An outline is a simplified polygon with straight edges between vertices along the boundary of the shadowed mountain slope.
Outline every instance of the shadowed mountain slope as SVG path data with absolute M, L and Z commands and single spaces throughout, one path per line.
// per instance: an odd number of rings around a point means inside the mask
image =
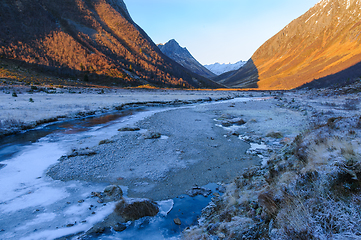
M 123 1 L 119 0 L 2 0 L 0 4 L 0 57 L 4 59 L 12 59 L 23 63 L 41 67 L 41 72 L 45 69 L 54 73 L 79 78 L 86 76 L 85 80 L 96 81 L 101 84 L 119 85 L 124 86 L 149 84 L 159 86 L 182 87 L 218 87 L 215 83 L 205 78 L 192 73 L 164 55 L 142 29 L 133 22 Z
M 291 89 L 296 88 L 317 79 L 323 79 L 329 76 L 342 76 L 336 74 L 343 71 L 342 77 L 331 82 L 343 81 L 347 79 L 348 73 L 354 76 L 354 68 L 351 67 L 361 62 L 361 0 L 322 0 L 302 16 L 293 21 L 278 33 L 261 46 L 254 54 L 251 59 L 247 64 L 249 68 L 242 68 L 235 74 L 229 78 L 220 81 L 228 86 L 237 87 L 248 87 L 253 86 L 262 89 Z M 249 69 L 253 64 L 255 69 L 251 70 Z M 348 69 L 353 72 L 347 72 Z
M 164 44 L 158 44 L 158 46 L 163 53 L 184 67 L 193 72 L 207 78 L 211 78 L 217 76 L 206 68 L 196 60 L 186 48 L 182 48 L 178 43 L 176 40 L 173 39 Z

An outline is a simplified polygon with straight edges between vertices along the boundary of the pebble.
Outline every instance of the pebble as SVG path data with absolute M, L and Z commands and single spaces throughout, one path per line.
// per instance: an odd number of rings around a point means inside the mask
M 113 226 L 114 231 L 120 232 L 125 230 L 127 228 L 126 225 L 125 225 L 121 223 L 118 223 Z
M 178 218 L 176 218 L 173 220 L 176 225 L 181 225 L 182 224 L 180 219 Z
M 32 212 L 34 213 L 39 212 L 41 210 L 37 209 Z

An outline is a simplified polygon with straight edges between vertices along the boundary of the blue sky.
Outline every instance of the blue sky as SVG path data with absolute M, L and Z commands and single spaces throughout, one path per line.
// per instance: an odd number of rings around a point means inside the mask
M 248 60 L 252 55 L 262 44 L 279 31 L 294 19 L 300 16 L 316 4 L 320 0 L 200 0 L 124 0 L 134 21 L 146 31 L 156 44 L 160 43 L 164 43 L 171 39 L 176 39 L 182 47 L 186 47 L 197 60 L 203 64 L 209 64 L 217 62 L 224 63 L 232 63 L 242 60 Z

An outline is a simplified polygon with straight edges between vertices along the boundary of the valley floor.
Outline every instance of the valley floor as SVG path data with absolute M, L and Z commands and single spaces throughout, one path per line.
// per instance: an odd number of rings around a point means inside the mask
M 312 209 L 289 210 L 294 206 L 309 207 L 308 199 L 313 199 L 315 205 L 326 206 L 330 201 L 323 202 L 309 191 L 315 187 L 312 182 L 323 187 L 317 190 L 333 198 L 335 187 L 348 197 L 345 204 L 350 207 L 358 199 L 359 183 L 359 162 L 361 138 L 361 125 L 358 121 L 361 112 L 359 108 L 359 94 L 332 91 L 258 92 L 178 91 L 108 90 L 103 93 L 99 89 L 88 93 L 78 90 L 74 93 L 50 94 L 45 93 L 21 94 L 16 90 L 5 90 L 0 95 L 0 104 L 3 133 L 6 133 L 6 124 L 13 122 L 26 125 L 49 118 L 61 119 L 99 113 L 126 107 L 139 106 L 170 105 L 166 111 L 160 111 L 123 129 L 115 136 L 90 149 L 94 154 L 64 157 L 46 172 L 52 178 L 65 181 L 77 180 L 92 182 L 117 184 L 128 187 L 128 196 L 162 200 L 176 197 L 193 187 L 218 182 L 225 184 L 227 190 L 223 196 L 214 196 L 212 203 L 204 211 L 199 225 L 186 231 L 184 237 L 190 239 L 237 239 L 272 238 L 319 237 L 328 236 L 323 223 L 317 223 L 317 219 L 328 215 L 320 210 L 319 215 L 312 216 Z M 328 230 L 335 234 L 350 234 L 356 237 L 357 228 L 354 232 L 346 230 L 347 224 L 339 224 L 342 228 Z M 302 224 L 286 228 L 285 222 L 293 221 L 296 225 L 298 215 Z M 227 101 L 209 102 L 215 99 L 234 99 Z M 309 226 L 315 226 L 316 231 L 309 231 Z M 286 220 L 287 214 L 295 218 Z M 339 163 L 344 167 L 335 170 Z M 322 160 L 326 153 L 333 153 Z M 13 91 L 17 92 L 17 97 L 12 96 Z M 184 103 L 197 103 L 192 106 Z M 332 198 L 335 203 L 341 200 Z M 327 181 L 336 184 L 327 185 Z M 354 216 L 353 220 L 357 221 L 358 217 Z M 300 214 L 301 210 L 308 214 Z M 30 96 L 34 102 L 29 102 Z
M 141 107 L 163 105 L 180 104 L 233 98 L 241 94 L 237 92 L 209 91 L 189 91 L 167 90 L 140 90 L 112 89 L 76 88 L 65 88 L 27 87 L 0 86 L 0 136 L 27 129 L 32 128 L 45 123 L 83 117 L 91 115 L 97 115 L 115 110 L 136 106 Z

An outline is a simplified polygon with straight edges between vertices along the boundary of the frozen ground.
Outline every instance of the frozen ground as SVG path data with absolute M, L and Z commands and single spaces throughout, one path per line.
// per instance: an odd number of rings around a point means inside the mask
M 119 118 L 114 121 L 96 125 L 84 131 L 71 131 L 77 127 L 68 122 L 68 129 L 64 131 L 57 131 L 40 139 L 34 143 L 29 143 L 24 146 L 19 146 L 18 151 L 6 160 L 0 159 L 4 166 L 0 171 L 0 212 L 0 239 L 53 239 L 89 230 L 93 225 L 102 220 L 113 211 L 115 203 L 99 203 L 96 198 L 91 195 L 92 191 L 100 192 L 109 184 L 80 181 L 73 181 L 63 182 L 54 180 L 45 175 L 46 169 L 57 162 L 60 157 L 74 148 L 91 148 L 98 144 L 100 140 L 109 138 L 118 133 L 117 129 L 136 122 L 155 113 L 153 111 L 146 111 Z M 170 209 L 168 202 L 159 202 L 161 209 L 161 214 L 165 215 Z M 127 186 L 122 186 L 124 193 L 127 194 Z
M 111 182 L 104 182 L 100 183 L 74 180 L 65 182 L 53 180 L 45 175 L 46 169 L 57 162 L 60 157 L 73 149 L 86 148 L 93 148 L 102 140 L 111 138 L 118 133 L 117 129 L 133 124 L 154 114 L 154 111 L 141 111 L 132 115 L 123 117 L 110 124 L 99 124 L 84 132 L 72 128 L 71 124 L 66 124 L 61 127 L 68 126 L 64 132 L 56 132 L 45 137 L 34 143 L 18 147 L 18 151 L 6 159 L 1 159 L 0 180 L 1 184 L 0 209 L 1 213 L 0 222 L 0 239 L 51 239 L 86 231 L 113 211 L 114 203 L 102 204 L 98 203 L 96 198 L 91 197 L 91 191 L 101 191 Z M 210 97 L 201 92 L 199 96 L 192 96 L 188 99 L 201 99 Z M 157 111 L 164 111 L 164 108 Z M 93 99 L 90 94 L 89 99 Z M 127 190 L 126 185 L 123 190 Z
M 360 186 L 359 175 L 360 167 L 360 135 L 361 119 L 359 87 L 352 86 L 338 89 L 281 92 L 273 93 L 275 98 L 266 102 L 271 103 L 269 112 L 260 104 L 249 108 L 251 112 L 259 112 L 259 116 L 266 116 L 266 121 L 259 121 L 259 117 L 249 122 L 248 128 L 245 135 L 241 134 L 240 139 L 251 143 L 251 148 L 247 150 L 248 154 L 257 155 L 263 158 L 263 166 L 255 166 L 242 172 L 232 183 L 228 185 L 226 193 L 221 197 L 212 199 L 211 203 L 204 210 L 199 225 L 185 232 L 184 239 L 331 239 L 357 239 L 360 235 L 360 229 L 358 224 L 360 220 L 359 210 Z M 297 119 L 303 119 L 297 130 Z
M 23 128 L 33 127 L 43 122 L 49 122 L 70 117 L 81 117 L 87 115 L 97 114 L 108 111 L 121 108 L 125 105 L 129 106 L 133 103 L 140 105 L 147 103 L 168 103 L 174 101 L 181 103 L 183 101 L 194 101 L 227 98 L 232 98 L 241 94 L 237 92 L 209 91 L 146 90 L 102 89 L 60 89 L 39 91 L 39 89 L 29 92 L 31 89 L 9 88 L 4 88 L 0 93 L 0 135 Z M 16 97 L 12 95 L 16 92 Z
M 4 101 L 0 101 L 2 119 L 10 117 L 26 122 L 60 115 L 76 116 L 79 111 L 111 111 L 117 106 L 131 102 L 141 102 L 146 106 L 146 101 L 161 102 L 179 100 L 184 101 L 213 98 L 226 98 L 230 96 L 241 95 L 248 97 L 224 102 L 196 104 L 192 106 L 183 105 L 179 108 L 164 109 L 156 113 L 142 112 L 110 126 L 99 125 L 89 131 L 60 139 L 59 135 L 48 136 L 20 151 L 10 159 L 0 162 L 6 166 L 0 169 L 1 194 L 0 199 L 0 235 L 2 239 L 51 239 L 89 229 L 95 222 L 100 221 L 113 210 L 113 204 L 100 204 L 89 195 L 93 191 L 101 191 L 106 185 L 115 183 L 125 187 L 130 197 L 146 197 L 158 200 L 168 199 L 181 194 L 195 185 L 201 186 L 211 182 L 229 182 L 239 175 L 245 167 L 267 163 L 267 158 L 311 125 L 324 121 L 339 114 L 359 115 L 358 95 L 339 96 L 335 95 L 328 96 L 298 92 L 249 93 L 188 91 L 184 92 L 172 91 L 149 91 L 113 90 L 99 95 L 97 89 L 94 93 L 69 94 L 48 94 L 44 93 L 24 94 L 17 93 L 18 97 L 13 97 L 8 94 L 0 94 Z M 72 157 L 61 162 L 57 161 L 61 156 L 69 153 L 72 148 L 79 149 L 89 147 L 98 154 L 91 156 Z M 117 128 L 136 125 L 142 130 L 134 132 L 118 132 Z M 145 139 L 143 134 L 148 131 L 160 133 L 161 139 Z M 246 124 L 237 125 L 231 122 L 241 118 Z M 106 144 L 98 145 L 100 140 L 110 140 Z M 49 175 L 58 180 L 54 180 L 44 173 L 50 168 Z M 33 110 L 24 114 L 28 106 Z M 34 103 L 28 102 L 29 97 L 34 99 Z M 66 101 L 66 107 L 60 108 Z

